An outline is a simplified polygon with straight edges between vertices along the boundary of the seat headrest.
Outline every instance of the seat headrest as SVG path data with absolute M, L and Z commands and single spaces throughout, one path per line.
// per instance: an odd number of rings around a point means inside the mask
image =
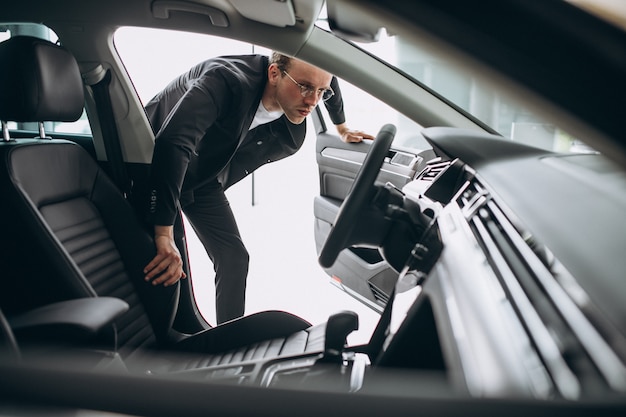
M 73 55 L 64 48 L 48 41 L 28 36 L 17 36 L 0 43 L 0 121 L 33 122 L 52 121 L 73 122 L 80 118 L 84 105 L 84 96 L 83 85 L 78 65 Z

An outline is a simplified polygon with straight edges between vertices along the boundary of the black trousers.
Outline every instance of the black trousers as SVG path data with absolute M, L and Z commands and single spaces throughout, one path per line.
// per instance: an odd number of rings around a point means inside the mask
M 190 201 L 181 202 L 183 211 L 203 245 L 214 266 L 215 275 L 216 301 L 216 315 L 218 324 L 243 316 L 245 308 L 245 295 L 249 261 L 249 254 L 243 243 L 232 211 L 221 184 L 217 180 L 193 191 Z

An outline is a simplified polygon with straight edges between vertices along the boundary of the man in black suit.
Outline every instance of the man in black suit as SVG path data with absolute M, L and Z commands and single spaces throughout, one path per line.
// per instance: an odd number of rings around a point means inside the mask
M 305 118 L 321 100 L 325 103 L 333 122 L 345 142 L 357 142 L 373 136 L 348 129 L 343 110 L 343 102 L 336 78 L 325 71 L 297 59 L 275 53 L 270 58 L 260 55 L 227 56 L 208 60 L 196 66 L 173 81 L 146 105 L 146 111 L 155 133 L 155 148 L 152 162 L 149 218 L 154 227 L 157 255 L 145 268 L 146 280 L 156 284 L 172 285 L 185 276 L 181 256 L 174 242 L 174 224 L 181 208 L 198 235 L 214 265 L 215 272 L 217 324 L 243 316 L 249 255 L 241 239 L 238 228 L 224 191 L 261 166 L 293 154 L 302 146 L 306 132 Z

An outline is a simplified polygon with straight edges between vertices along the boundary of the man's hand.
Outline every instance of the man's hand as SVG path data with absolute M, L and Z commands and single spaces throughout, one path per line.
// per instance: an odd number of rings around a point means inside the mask
M 155 285 L 163 284 L 165 286 L 169 286 L 173 285 L 180 279 L 186 278 L 186 275 L 182 269 L 183 264 L 181 256 L 179 251 L 175 244 L 173 234 L 173 226 L 155 226 L 155 241 L 157 254 L 149 264 L 144 268 L 145 280 Z
M 337 130 L 343 142 L 350 143 L 356 143 L 360 142 L 364 139 L 374 139 L 375 137 L 362 131 L 352 130 L 347 127 L 346 123 L 342 123 L 344 124 L 336 125 Z

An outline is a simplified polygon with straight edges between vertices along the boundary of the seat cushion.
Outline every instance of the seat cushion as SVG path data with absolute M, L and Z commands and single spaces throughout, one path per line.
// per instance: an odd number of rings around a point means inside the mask
M 126 364 L 128 368 L 134 371 L 157 373 L 188 372 L 205 372 L 210 368 L 231 365 L 243 365 L 257 361 L 323 352 L 324 346 L 325 324 L 321 324 L 298 331 L 286 336 L 252 343 L 248 345 L 210 354 L 204 354 L 200 352 L 191 352 L 183 353 L 176 351 L 147 353 L 146 351 L 136 352 L 133 356 L 126 359 Z

